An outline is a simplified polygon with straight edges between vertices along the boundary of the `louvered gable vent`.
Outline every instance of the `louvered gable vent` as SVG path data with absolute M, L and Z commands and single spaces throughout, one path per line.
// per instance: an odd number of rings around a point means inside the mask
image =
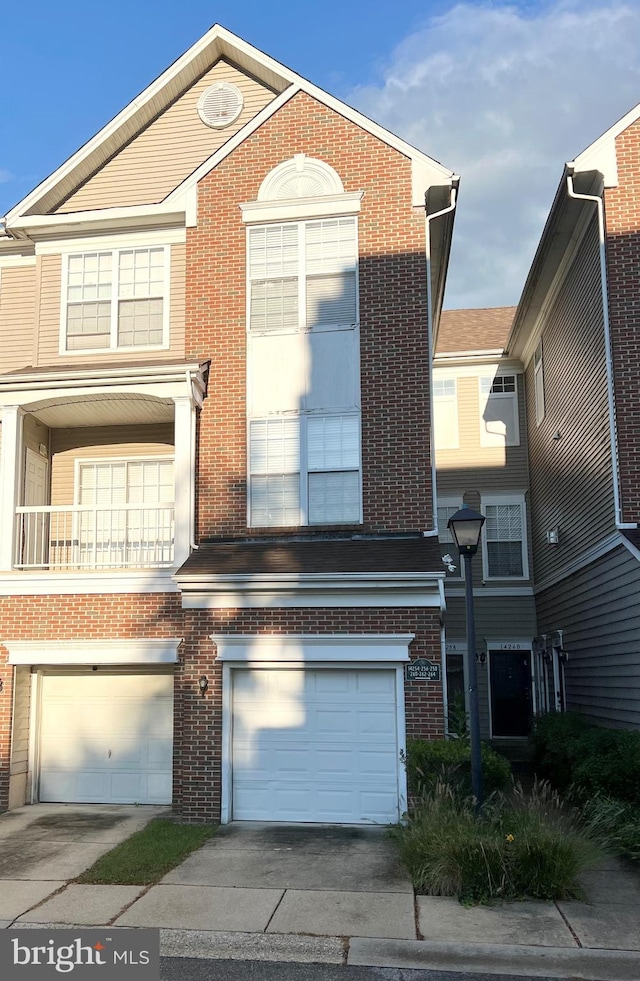
M 201 119 L 207 126 L 218 129 L 226 127 L 235 121 L 241 113 L 243 106 L 243 96 L 239 89 L 230 82 L 222 81 L 207 88 L 202 94 L 197 105 L 197 110 Z

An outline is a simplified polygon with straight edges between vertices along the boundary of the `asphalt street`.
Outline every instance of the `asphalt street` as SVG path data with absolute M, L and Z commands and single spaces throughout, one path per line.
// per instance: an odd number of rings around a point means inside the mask
M 505 975 L 447 972 L 423 970 L 365 967 L 285 962 L 277 962 L 183 958 L 160 958 L 160 981 L 558 981 L 547 977 L 526 978 L 520 975 Z

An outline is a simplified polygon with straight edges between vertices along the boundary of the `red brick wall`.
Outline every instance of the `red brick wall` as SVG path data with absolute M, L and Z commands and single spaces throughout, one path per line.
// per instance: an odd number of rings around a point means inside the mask
M 256 199 L 262 179 L 280 163 L 301 152 L 325 161 L 339 173 L 346 191 L 364 191 L 359 226 L 361 335 L 361 369 L 364 527 L 367 531 L 423 531 L 432 525 L 428 445 L 429 424 L 424 243 L 424 216 L 414 211 L 411 204 L 411 162 L 404 156 L 305 94 L 298 94 L 199 184 L 197 228 L 187 230 L 187 357 L 212 359 L 208 396 L 201 415 L 199 444 L 200 478 L 198 517 L 199 535 L 246 535 L 246 407 L 245 403 L 246 315 L 246 231 L 238 204 Z
M 220 817 L 221 789 L 222 665 L 215 661 L 215 647 L 208 637 L 213 633 L 413 633 L 417 637 L 411 646 L 411 656 L 440 660 L 439 611 L 432 609 L 320 609 L 181 610 L 179 593 L 128 595 L 29 596 L 0 599 L 1 636 L 7 640 L 90 640 L 165 637 L 184 637 L 176 670 L 174 729 L 174 802 L 176 811 L 189 821 L 216 820 Z M 433 738 L 444 734 L 442 686 L 417 681 L 406 685 L 407 733 Z M 0 646 L 0 676 L 6 684 L 0 703 L 0 810 L 6 809 L 8 798 L 9 749 L 11 696 L 11 670 L 5 664 L 7 649 Z M 198 680 L 204 673 L 210 684 L 205 698 L 199 693 Z
M 619 186 L 605 191 L 605 198 L 610 319 L 614 365 L 617 426 L 620 464 L 623 517 L 624 522 L 640 522 L 640 374 L 638 368 L 640 364 L 640 122 L 635 122 L 616 138 L 616 146 Z

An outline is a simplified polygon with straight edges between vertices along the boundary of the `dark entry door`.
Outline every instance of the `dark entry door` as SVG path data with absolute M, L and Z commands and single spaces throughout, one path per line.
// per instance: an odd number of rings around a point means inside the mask
M 531 729 L 532 708 L 531 695 L 531 655 L 529 651 L 493 651 L 489 652 L 490 668 L 492 723 L 492 733 L 494 737 L 507 737 L 528 736 Z

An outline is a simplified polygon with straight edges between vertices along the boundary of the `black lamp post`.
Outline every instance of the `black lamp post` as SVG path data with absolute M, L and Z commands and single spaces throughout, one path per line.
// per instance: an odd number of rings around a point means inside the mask
M 476 801 L 476 811 L 480 811 L 483 804 L 483 788 L 476 661 L 475 650 L 475 626 L 471 559 L 478 549 L 482 527 L 486 518 L 466 505 L 450 517 L 447 526 L 451 531 L 459 551 L 460 557 L 464 557 L 467 635 L 467 673 L 469 697 L 468 701 L 471 756 L 472 791 Z

